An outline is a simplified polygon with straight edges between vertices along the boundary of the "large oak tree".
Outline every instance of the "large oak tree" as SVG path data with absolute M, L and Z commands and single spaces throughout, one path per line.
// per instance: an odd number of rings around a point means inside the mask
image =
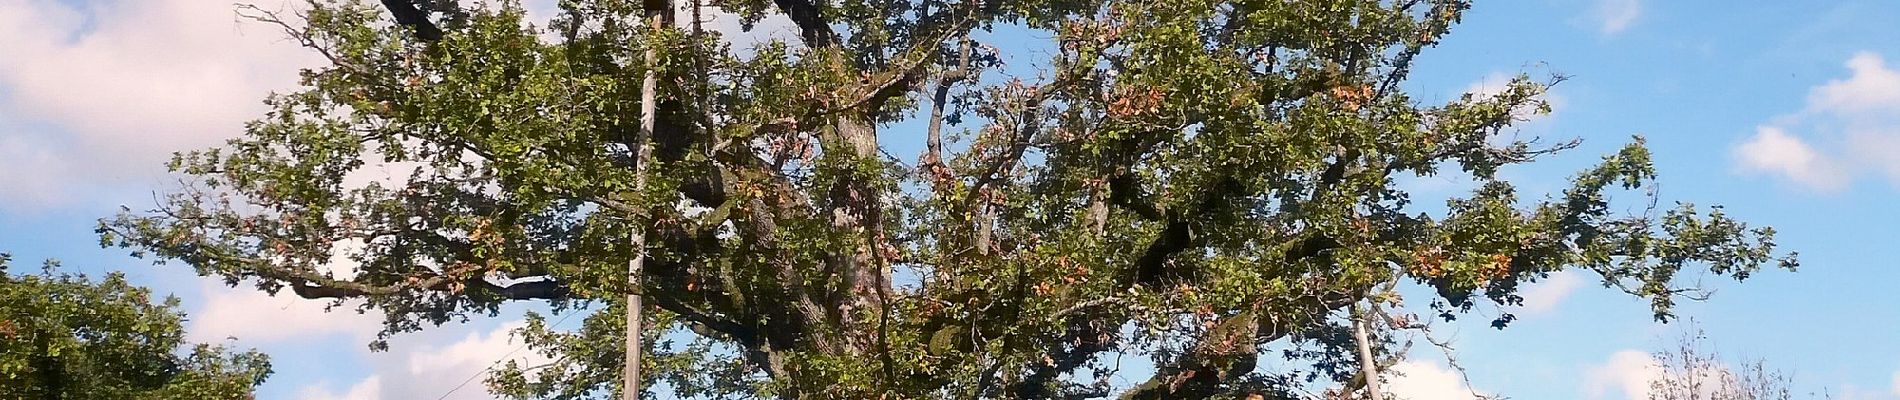
M 1437 293 L 1421 301 L 1450 319 L 1481 305 L 1519 303 L 1518 287 L 1567 268 L 1598 275 L 1605 284 L 1651 300 L 1659 319 L 1685 291 L 1676 275 L 1696 270 L 1742 279 L 1765 265 L 1795 265 L 1773 251 L 1772 233 L 1690 205 L 1658 210 L 1643 190 L 1656 176 L 1641 138 L 1577 174 L 1561 193 L 1525 196 L 1496 172 L 1575 145 L 1570 141 L 1513 140 L 1512 124 L 1547 108 L 1544 83 L 1520 78 L 1499 92 L 1427 105 L 1401 89 L 1416 56 L 1445 38 L 1470 4 L 1462 0 L 726 0 L 678 8 L 666 1 L 566 0 L 549 26 L 532 26 L 513 3 L 491 8 L 452 0 L 313 0 L 293 16 L 248 10 L 330 62 L 303 73 L 304 89 L 270 97 L 271 111 L 224 147 L 180 154 L 171 167 L 195 178 L 152 210 L 129 212 L 101 224 L 107 242 L 158 260 L 176 260 L 231 283 L 343 302 L 385 314 L 389 335 L 495 312 L 508 301 L 543 301 L 586 320 L 570 333 L 531 319 L 529 342 L 560 363 L 509 368 L 490 381 L 504 394 L 582 399 L 618 390 L 626 293 L 645 295 L 650 376 L 686 396 L 809 398 L 1123 398 L 1298 397 L 1311 382 L 1364 382 L 1346 309 L 1399 303 L 1391 288 L 1413 281 Z M 737 48 L 696 21 L 715 12 L 750 22 L 781 15 L 795 27 L 797 39 Z M 1425 213 L 1396 179 L 1441 174 L 1440 168 L 1460 170 L 1477 188 Z M 345 185 L 346 176 L 379 161 L 416 167 L 402 184 Z M 640 133 L 640 81 L 649 70 L 660 76 L 651 141 Z M 1122 357 L 1150 357 L 1158 367 L 1125 387 L 1109 385 Z M 675 22 L 655 31 L 641 22 L 650 9 Z M 635 256 L 644 263 L 638 286 L 630 285 L 626 265 Z M 1390 363 L 1389 340 L 1373 340 L 1374 351 Z M 652 161 L 636 169 L 639 148 L 651 149 Z M 921 141 L 921 155 L 891 152 Z

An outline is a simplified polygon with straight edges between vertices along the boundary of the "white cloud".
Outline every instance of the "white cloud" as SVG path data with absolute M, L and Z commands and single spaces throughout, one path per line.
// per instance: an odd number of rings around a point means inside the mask
M 1396 186 L 1417 197 L 1417 204 L 1428 204 L 1422 199 L 1429 197 L 1435 202 L 1443 196 L 1466 194 L 1480 184 L 1453 162 L 1441 163 L 1432 175 L 1420 176 L 1410 173 L 1398 174 L 1394 179 Z M 1525 137 L 1534 137 L 1549 131 L 1557 113 L 1561 111 L 1567 102 L 1563 96 L 1547 91 L 1538 96 L 1551 107 L 1550 113 L 1538 114 L 1534 108 L 1522 107 L 1511 112 L 1515 121 L 1505 134 L 1496 135 L 1487 139 L 1490 144 L 1505 147 L 1515 140 Z M 1493 71 L 1466 85 L 1451 98 L 1457 98 L 1463 95 L 1471 95 L 1474 100 L 1484 100 L 1503 93 L 1518 75 L 1499 71 Z M 1508 175 L 1512 172 L 1507 170 L 1499 173 Z
M 525 348 L 512 332 L 526 324 L 522 321 L 512 321 L 485 332 L 469 332 L 458 341 L 445 345 L 432 345 L 444 340 L 404 340 L 412 338 L 399 338 L 389 352 L 370 354 L 373 374 L 353 385 L 349 391 L 351 396 L 314 398 L 308 400 L 323 399 L 373 400 L 388 399 L 433 399 L 484 400 L 493 398 L 482 383 L 489 368 L 505 364 L 509 359 L 528 366 L 546 363 L 549 359 Z M 303 388 L 304 393 L 328 393 L 321 385 Z
M 1733 155 L 1741 163 L 1740 167 L 1747 172 L 1767 172 L 1818 189 L 1833 190 L 1841 188 L 1846 182 L 1846 176 L 1832 160 L 1821 155 L 1801 139 L 1790 135 L 1782 128 L 1771 126 L 1759 126 L 1756 135 L 1733 150 Z
M 331 393 L 320 385 L 304 387 L 298 396 L 298 400 L 379 400 L 378 393 L 382 390 L 381 377 L 372 376 L 355 384 L 342 393 Z
M 1492 72 L 1484 77 L 1467 85 L 1463 92 L 1481 99 L 1495 96 L 1505 91 L 1518 75 L 1499 72 Z M 1525 122 L 1532 123 L 1542 122 L 1551 118 L 1567 104 L 1567 99 L 1554 93 L 1547 91 L 1538 96 L 1539 100 L 1546 102 L 1551 108 L 1550 112 L 1545 114 L 1537 114 L 1534 108 L 1524 108 L 1513 111 L 1513 116 L 1521 122 L 1519 126 L 1526 125 Z
M 547 22 L 552 20 L 559 13 L 558 0 L 527 0 L 522 2 L 522 6 L 528 20 L 540 26 L 545 26 Z
M 1569 101 L 1563 96 L 1554 92 L 1554 85 L 1534 97 L 1549 107 L 1548 112 L 1541 113 L 1533 104 L 1524 105 L 1510 111 L 1514 120 L 1506 130 L 1487 139 L 1490 144 L 1496 146 L 1507 146 L 1519 140 L 1527 140 L 1543 136 L 1552 132 L 1559 113 L 1563 111 Z M 1497 96 L 1509 88 L 1511 83 L 1519 74 L 1494 71 L 1467 85 L 1461 94 L 1469 94 L 1475 99 L 1482 100 Z M 1543 69 L 1540 65 L 1531 69 Z
M 774 40 L 779 40 L 795 46 L 801 44 L 796 27 L 788 17 L 779 13 L 770 13 L 753 25 L 750 31 L 745 30 L 739 15 L 725 12 L 713 6 L 704 6 L 701 11 L 702 27 L 708 31 L 715 32 L 740 55 L 750 55 L 752 47 Z M 691 24 L 692 4 L 683 2 L 676 14 L 681 24 Z
M 1900 187 L 1900 124 L 1884 130 L 1878 129 L 1862 129 L 1849 131 L 1845 140 L 1848 149 L 1846 157 L 1863 163 L 1877 175 L 1883 175 L 1893 186 Z
M 53 0 L 0 1 L 0 49 L 6 49 L 0 60 L 0 112 L 7 128 L 0 131 L 0 183 L 42 190 L 0 192 L 0 203 L 20 207 L 48 204 L 76 196 L 75 189 L 130 182 L 151 183 L 163 172 L 162 162 L 172 152 L 208 146 L 240 132 L 242 122 L 263 114 L 262 98 L 269 90 L 294 84 L 297 67 L 310 65 L 314 57 L 281 40 L 281 33 L 255 23 L 239 23 L 229 2 L 194 0 L 155 0 L 92 2 L 65 2 Z
M 1833 80 L 1809 89 L 1804 109 L 1773 118 L 1757 127 L 1755 136 L 1737 145 L 1732 152 L 1740 172 L 1775 176 L 1813 189 L 1832 190 L 1844 188 L 1863 175 L 1883 177 L 1900 187 L 1900 72 L 1888 64 L 1880 54 L 1861 52 L 1850 57 L 1844 64 L 1850 75 L 1846 78 Z
M 1894 396 L 1900 396 L 1900 371 L 1898 371 L 1893 374 L 1891 392 Z
M 1514 77 L 1513 75 L 1507 74 L 1500 72 L 1494 72 L 1482 78 L 1469 84 L 1463 92 L 1481 98 L 1487 98 L 1503 92 Z
M 1868 112 L 1885 113 L 1900 111 L 1900 72 L 1889 68 L 1883 58 L 1878 54 L 1870 52 L 1860 52 L 1851 57 L 1845 64 L 1852 74 L 1849 79 L 1832 81 L 1812 89 L 1808 101 L 1809 106 L 1815 110 L 1849 116 L 1853 116 Z
M 132 194 L 163 183 L 163 163 L 171 153 L 210 147 L 241 133 L 242 123 L 262 116 L 267 109 L 261 102 L 268 92 L 293 88 L 298 69 L 320 65 L 320 57 L 289 42 L 274 27 L 239 19 L 231 2 L 198 0 L 156 0 L 74 2 L 57 0 L 9 0 L 0 3 L 0 87 L 0 187 L 0 206 L 18 211 L 40 209 L 103 190 Z M 760 21 L 751 32 L 741 32 L 737 15 L 707 10 L 707 28 L 721 33 L 741 52 L 764 40 L 795 38 L 796 31 L 786 17 L 777 14 Z M 543 25 L 558 12 L 554 0 L 527 0 L 522 3 L 531 21 Z M 298 1 L 262 1 L 261 6 L 280 9 Z
M 1552 311 L 1582 284 L 1583 280 L 1576 272 L 1568 271 L 1560 271 L 1541 281 L 1533 284 L 1523 290 L 1520 295 L 1523 299 L 1522 315 L 1529 316 L 1543 315 Z
M 437 349 L 425 349 L 409 357 L 408 372 L 412 374 L 423 374 L 464 365 L 478 365 L 485 366 L 504 356 L 507 352 L 515 347 L 510 330 L 520 328 L 523 324 L 517 322 L 508 324 L 486 335 L 471 333 L 459 342 Z
M 190 325 L 187 330 L 191 340 L 197 342 L 217 342 L 233 336 L 246 345 L 269 343 L 283 343 L 333 335 L 345 335 L 355 342 L 366 342 L 381 328 L 380 315 L 359 314 L 349 305 L 338 307 L 333 311 L 324 311 L 327 302 L 296 297 L 285 290 L 275 297 L 245 285 L 234 288 L 207 281 L 203 283 L 204 307 L 190 315 Z
M 1456 371 L 1436 363 L 1407 360 L 1394 365 L 1388 371 L 1395 373 L 1388 378 L 1389 390 L 1396 398 L 1410 400 L 1468 400 L 1491 395 L 1483 392 L 1477 392 L 1466 386 L 1464 378 Z
M 0 115 L 0 186 L 7 189 L 0 192 L 0 204 L 10 204 L 20 207 L 38 209 L 57 204 L 64 200 L 60 181 L 45 178 L 49 176 L 64 176 L 70 174 L 71 165 L 61 159 L 61 154 L 42 140 L 27 137 L 7 136 L 4 132 L 19 128 L 10 126 Z
M 448 324 L 390 338 L 388 352 L 371 352 L 364 346 L 381 327 L 381 314 L 359 314 L 347 306 L 325 313 L 323 301 L 302 299 L 288 294 L 272 297 L 250 287 L 229 288 L 208 281 L 204 287 L 204 307 L 190 315 L 189 339 L 196 342 L 216 342 L 235 335 L 239 346 L 255 346 L 267 352 L 305 347 L 317 343 L 340 343 L 321 339 L 341 336 L 348 349 L 316 354 L 313 359 L 279 358 L 278 362 L 343 362 L 349 356 L 367 363 L 368 376 L 345 387 L 337 387 L 324 376 L 292 378 L 287 382 L 308 382 L 298 392 L 299 400 L 363 400 L 437 398 L 455 389 L 452 399 L 492 399 L 483 384 L 485 369 L 514 360 L 523 365 L 539 365 L 549 359 L 525 347 L 512 332 L 526 324 L 519 319 L 495 325 Z M 282 355 L 297 357 L 305 353 L 291 350 Z
M 740 55 L 748 55 L 753 46 L 772 40 L 782 40 L 795 45 L 799 43 L 796 28 L 789 18 L 780 13 L 767 13 L 750 31 L 744 30 L 739 15 L 726 12 L 715 6 L 701 2 L 703 7 L 700 12 L 701 26 L 709 31 L 719 33 Z M 557 0 L 520 0 L 527 21 L 539 27 L 546 28 L 553 19 L 561 13 Z M 675 14 L 677 23 L 684 27 L 691 27 L 693 2 L 678 2 Z M 543 41 L 551 43 L 561 41 L 561 32 L 543 31 L 540 36 Z M 480 4 L 491 7 L 498 5 L 503 0 L 481 0 Z
M 1652 382 L 1659 378 L 1664 371 L 1657 361 L 1649 353 L 1633 350 L 1624 350 L 1612 354 L 1606 362 L 1589 368 L 1586 373 L 1587 396 L 1592 399 L 1606 399 L 1606 394 L 1620 393 L 1623 399 L 1632 400 L 1646 399 Z
M 1612 35 L 1628 29 L 1642 15 L 1642 5 L 1640 0 L 1598 0 L 1597 6 L 1595 10 L 1595 16 L 1599 25 L 1600 32 L 1607 35 Z

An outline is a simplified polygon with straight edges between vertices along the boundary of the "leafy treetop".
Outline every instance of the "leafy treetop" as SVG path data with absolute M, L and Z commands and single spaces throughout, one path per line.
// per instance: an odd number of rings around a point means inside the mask
M 252 389 L 272 372 L 267 356 L 254 351 L 232 352 L 220 346 L 204 344 L 188 345 L 183 338 L 182 317 L 175 296 L 155 302 L 149 289 L 130 285 L 121 272 L 110 273 L 102 281 L 92 281 L 83 275 L 58 272 L 59 264 L 48 261 L 40 274 L 13 275 L 7 271 L 9 256 L 0 252 L 0 398 L 37 399 L 250 399 Z
M 1308 381 L 1351 382 L 1358 370 L 1343 310 L 1366 301 L 1395 304 L 1394 284 L 1415 281 L 1437 291 L 1428 304 L 1450 319 L 1482 304 L 1519 304 L 1518 286 L 1567 268 L 1595 273 L 1605 284 L 1651 300 L 1656 318 L 1667 318 L 1686 270 L 1744 279 L 1763 265 L 1794 266 L 1794 258 L 1773 253 L 1773 233 L 1691 205 L 1637 215 L 1612 214 L 1611 196 L 1642 193 L 1656 174 L 1640 138 L 1575 176 L 1560 194 L 1526 197 L 1497 171 L 1574 145 L 1505 138 L 1522 116 L 1548 111 L 1543 84 L 1521 76 L 1501 92 L 1426 105 L 1401 90 L 1416 55 L 1443 40 L 1470 5 L 1466 0 L 729 0 L 676 11 L 665 1 L 565 0 L 548 26 L 530 25 L 514 2 L 480 8 L 452 0 L 310 1 L 293 17 L 246 9 L 331 62 L 303 73 L 304 90 L 269 97 L 273 110 L 223 147 L 180 154 L 170 167 L 197 178 L 150 211 L 125 213 L 100 224 L 105 242 L 155 259 L 183 261 L 201 274 L 382 312 L 387 335 L 493 313 L 507 301 L 548 301 L 560 312 L 590 313 L 577 331 L 558 331 L 536 316 L 525 330 L 534 348 L 561 362 L 508 368 L 490 381 L 502 394 L 583 399 L 618 390 L 625 293 L 647 296 L 649 380 L 666 382 L 681 396 L 715 398 L 1123 398 L 1296 397 Z M 750 21 L 781 14 L 795 25 L 799 38 L 738 49 L 693 21 L 713 11 Z M 1436 216 L 1419 211 L 1397 177 L 1437 175 L 1442 167 L 1461 170 L 1478 184 Z M 660 76 L 652 142 L 639 142 L 640 82 L 648 70 Z M 415 167 L 405 183 L 348 185 L 350 175 L 377 161 Z M 1122 355 L 1153 358 L 1157 370 L 1134 388 L 1108 385 Z M 676 22 L 656 31 L 641 23 L 649 8 Z M 644 256 L 641 285 L 630 288 L 626 263 Z M 1002 69 L 1004 59 L 1030 61 L 1035 77 Z M 923 154 L 891 154 L 889 143 L 919 141 Z M 655 156 L 644 169 L 633 164 L 642 145 Z M 646 190 L 633 191 L 639 169 L 648 172 Z M 1264 371 L 1262 358 L 1298 368 Z M 626 245 L 636 231 L 647 238 L 644 249 Z

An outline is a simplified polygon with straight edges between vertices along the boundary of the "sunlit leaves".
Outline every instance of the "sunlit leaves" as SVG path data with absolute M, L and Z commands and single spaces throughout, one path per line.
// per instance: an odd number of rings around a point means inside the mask
M 1341 310 L 1367 300 L 1385 307 L 1429 305 L 1447 319 L 1474 309 L 1522 303 L 1519 286 L 1571 268 L 1595 273 L 1606 284 L 1650 300 L 1659 319 L 1696 288 L 1682 286 L 1686 271 L 1745 279 L 1765 266 L 1793 267 L 1795 259 L 1774 252 L 1773 230 L 1748 226 L 1713 208 L 1654 209 L 1655 169 L 1640 139 L 1578 174 L 1559 193 L 1529 193 L 1502 171 L 1578 145 L 1576 141 L 1517 139 L 1512 126 L 1549 110 L 1549 82 L 1520 76 L 1498 90 L 1429 105 L 1403 91 L 1414 55 L 1444 38 L 1469 5 L 1468 1 L 1275 0 L 939 2 L 774 0 L 713 3 L 747 22 L 795 7 L 801 39 L 732 46 L 715 33 L 645 28 L 642 5 L 620 0 L 567 0 L 552 27 L 530 27 L 515 6 L 465 9 L 442 17 L 447 35 L 439 41 L 416 40 L 361 2 L 317 1 L 302 21 L 277 20 L 301 44 L 330 58 L 332 65 L 305 73 L 305 89 L 270 98 L 274 109 L 223 148 L 182 154 L 172 168 L 199 179 L 148 213 L 128 213 L 101 225 L 104 243 L 190 264 L 203 274 L 319 299 L 362 298 L 364 308 L 386 314 L 386 335 L 496 313 L 509 300 L 547 300 L 579 329 L 533 317 L 524 332 L 531 347 L 557 363 L 506 367 L 489 382 L 504 395 L 588 399 L 617 390 L 626 293 L 647 295 L 649 372 L 680 394 L 708 398 L 1036 398 L 1105 395 L 1115 356 L 1151 357 L 1159 372 L 1130 389 L 1132 399 L 1285 393 L 1304 380 L 1349 380 L 1357 367 Z M 1444 198 L 1418 198 L 1398 178 L 1439 174 L 1460 169 L 1476 189 Z M 650 71 L 658 77 L 654 140 L 639 144 L 640 82 Z M 367 164 L 396 162 L 407 179 L 347 185 Z M 932 131 L 942 154 L 895 154 Z M 1392 289 L 1409 281 L 1431 288 L 1433 298 L 1400 300 Z M 627 260 L 646 256 L 641 286 L 628 286 Z M 1254 370 L 1265 357 L 1296 370 L 1272 374 Z M 636 169 L 636 146 L 650 146 L 655 158 Z M 635 231 L 647 236 L 646 249 L 627 245 Z
M 267 356 L 254 352 L 234 352 L 217 345 L 185 343 L 182 317 L 176 297 L 155 298 L 149 289 L 131 285 L 122 273 L 114 272 L 99 280 L 68 272 L 50 260 L 40 273 L 18 274 L 8 270 L 9 256 L 0 252 L 0 395 L 25 398 L 145 399 L 193 398 L 234 400 L 251 398 L 252 390 L 272 372 Z

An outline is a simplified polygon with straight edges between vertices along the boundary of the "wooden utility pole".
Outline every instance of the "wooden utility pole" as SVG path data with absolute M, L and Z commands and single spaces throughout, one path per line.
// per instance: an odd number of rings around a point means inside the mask
M 656 116 L 657 86 L 657 42 L 653 38 L 666 26 L 671 6 L 671 0 L 646 0 L 645 5 L 645 16 L 648 21 L 649 34 L 644 52 L 645 71 L 641 89 L 641 103 L 640 128 L 634 141 L 635 172 L 634 193 L 643 194 L 646 187 L 648 165 L 650 158 L 649 142 L 654 133 Z M 646 244 L 642 226 L 635 223 L 629 225 L 631 232 L 630 246 L 634 250 L 628 266 L 629 291 L 627 298 L 623 396 L 624 400 L 638 400 L 642 393 L 641 377 L 642 349 L 642 324 L 643 310 L 641 277 Z M 643 215 L 636 215 L 634 220 L 638 222 Z
M 641 374 L 642 346 L 641 342 L 642 322 L 642 298 L 640 294 L 640 275 L 643 263 L 645 240 L 640 228 L 636 226 L 630 242 L 636 252 L 629 261 L 629 276 L 631 292 L 627 296 L 628 309 L 626 313 L 625 360 L 623 400 L 637 400 L 641 395 Z M 644 183 L 643 177 L 635 179 L 637 183 Z M 644 170 L 644 166 L 636 168 Z
M 1365 385 L 1366 398 L 1370 400 L 1383 400 L 1382 393 L 1379 386 L 1379 377 L 1376 362 L 1372 355 L 1367 326 L 1367 320 L 1373 317 L 1371 308 L 1354 303 L 1352 315 L 1354 330 L 1353 334 L 1357 347 L 1358 359 Z

